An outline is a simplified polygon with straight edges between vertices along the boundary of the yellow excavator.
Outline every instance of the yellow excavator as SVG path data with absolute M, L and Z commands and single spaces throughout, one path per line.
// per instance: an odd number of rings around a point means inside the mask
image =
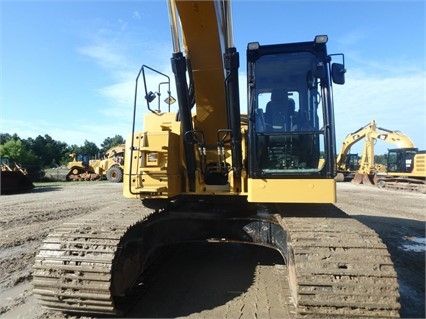
M 337 214 L 333 204 L 336 199 L 335 130 L 332 91 L 332 83 L 344 85 L 345 63 L 330 62 L 336 57 L 343 59 L 343 55 L 327 54 L 327 35 L 316 36 L 313 41 L 279 44 L 248 43 L 246 52 L 247 92 L 248 108 L 240 106 L 238 77 L 239 55 L 233 41 L 231 5 L 229 1 L 188 1 L 168 0 L 173 46 L 171 62 L 176 84 L 178 112 L 170 112 L 170 78 L 166 75 L 143 64 L 137 77 L 132 132 L 126 140 L 123 192 L 126 197 L 141 200 L 143 206 L 137 210 L 125 208 L 103 210 L 59 227 L 46 238 L 35 259 L 33 278 L 34 294 L 41 304 L 50 309 L 72 312 L 115 314 L 125 312 L 129 298 L 149 267 L 165 250 L 161 248 L 193 241 L 250 244 L 276 249 L 282 256 L 287 274 L 281 278 L 289 288 L 288 300 L 295 309 L 294 317 L 398 318 L 400 306 L 396 273 L 386 247 L 374 231 L 343 213 Z M 149 91 L 146 77 L 152 73 L 163 78 L 168 91 L 166 111 L 152 105 L 161 92 Z M 138 106 L 138 89 L 142 81 L 148 113 L 145 117 L 142 132 L 135 131 Z
M 426 151 L 419 151 L 409 137 L 400 131 L 394 131 L 379 127 L 378 128 L 375 120 L 356 131 L 347 135 L 342 144 L 341 149 L 336 161 L 337 170 L 336 181 L 343 181 L 352 178 L 352 183 L 370 185 L 376 185 L 381 188 L 385 188 L 410 191 L 414 191 L 422 193 L 426 192 Z M 390 143 L 398 147 L 388 150 L 387 163 L 387 168 L 383 170 L 382 167 L 374 162 L 374 146 L 378 140 Z M 357 161 L 358 155 L 349 153 L 351 146 L 364 139 L 364 141 L 362 157 Z
M 377 184 L 377 173 L 383 173 L 387 170 L 381 165 L 376 164 L 374 160 L 374 146 L 378 140 L 390 143 L 396 146 L 401 150 L 414 148 L 414 144 L 408 136 L 399 131 L 394 131 L 379 127 L 377 127 L 377 123 L 373 120 L 368 124 L 362 127 L 356 131 L 347 135 L 344 140 L 336 160 L 337 172 L 336 181 L 352 180 L 353 183 L 358 184 L 374 185 Z M 356 154 L 350 153 L 350 150 L 353 145 L 364 139 L 363 152 L 361 158 Z
M 389 149 L 387 159 L 387 171 L 385 175 L 378 176 L 377 185 L 380 188 L 384 188 L 396 190 L 412 191 L 426 194 L 426 150 L 419 151 L 417 148 L 411 147 L 413 148 L 403 148 Z
M 345 161 L 341 160 L 339 165 L 337 165 L 337 173 L 335 178 L 337 182 L 351 181 L 352 180 L 354 176 L 356 171 L 358 170 L 360 166 L 359 161 L 360 163 L 360 158 L 358 154 L 359 153 L 347 153 L 345 156 L 344 160 Z M 338 162 L 339 158 L 339 153 L 337 160 Z

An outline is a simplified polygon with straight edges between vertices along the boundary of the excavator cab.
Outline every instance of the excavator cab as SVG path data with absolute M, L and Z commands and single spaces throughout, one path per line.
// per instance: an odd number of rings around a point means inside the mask
M 89 165 L 90 160 L 90 156 L 87 154 L 78 154 L 77 157 L 77 161 L 83 163 L 81 164 L 85 167 L 88 167 Z
M 346 168 L 350 171 L 354 171 L 359 169 L 360 168 L 359 159 L 360 159 L 358 153 L 350 153 L 348 154 L 347 154 L 345 162 Z
M 409 173 L 413 170 L 414 162 L 414 157 L 418 152 L 418 148 L 401 148 L 397 149 L 388 149 L 387 168 L 388 172 L 398 172 Z
M 265 179 L 290 179 L 295 178 L 332 179 L 335 174 L 335 147 L 334 116 L 331 83 L 344 84 L 344 65 L 335 63 L 330 67 L 331 56 L 327 55 L 326 48 L 327 36 L 317 36 L 314 41 L 288 44 L 268 45 L 262 46 L 258 43 L 249 43 L 247 52 L 248 96 L 249 103 L 248 108 L 249 119 L 248 124 L 250 157 L 248 163 L 248 175 L 252 180 Z

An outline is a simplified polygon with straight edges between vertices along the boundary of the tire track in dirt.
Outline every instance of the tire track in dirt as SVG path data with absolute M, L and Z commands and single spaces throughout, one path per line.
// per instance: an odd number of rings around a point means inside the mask
M 32 295 L 31 275 L 34 257 L 44 238 L 51 230 L 64 222 L 109 206 L 113 203 L 134 203 L 134 200 L 124 198 L 122 194 L 122 184 L 98 182 L 67 183 L 36 188 L 32 191 L 24 194 L 1 196 L 0 217 L 0 319 L 19 318 L 31 319 L 48 318 L 56 319 L 95 318 L 90 316 L 77 316 L 44 310 L 37 304 Z M 192 300 L 193 305 L 177 304 L 182 318 L 216 317 L 253 316 L 253 310 L 260 316 L 275 318 L 279 312 L 276 307 L 285 298 L 276 293 L 280 282 L 274 279 L 274 273 L 282 274 L 283 270 L 277 265 L 262 264 L 262 260 L 253 263 L 253 258 L 235 254 L 223 248 L 221 252 L 211 252 L 217 256 L 213 261 L 195 249 L 195 255 L 176 253 L 168 259 L 168 265 L 161 269 L 179 274 L 185 273 L 190 264 L 199 275 L 194 277 L 187 274 L 184 284 L 188 287 L 194 287 L 202 293 L 186 292 L 185 288 L 175 289 L 179 281 L 172 276 L 162 282 L 162 290 L 149 290 L 132 313 L 150 315 L 156 309 L 171 316 L 177 315 L 164 308 L 163 293 L 173 290 L 177 293 L 168 296 L 169 299 L 182 300 Z M 404 251 L 401 247 L 415 237 L 424 236 L 426 196 L 421 194 L 401 193 L 345 183 L 338 183 L 338 201 L 336 206 L 377 232 L 388 247 L 392 256 L 400 283 L 401 303 L 401 314 L 403 318 L 420 318 L 425 316 L 425 281 L 425 251 Z M 242 274 L 246 273 L 252 281 L 245 289 L 220 289 L 220 280 L 227 281 Z M 216 302 L 201 297 L 210 287 Z M 226 257 L 229 253 L 234 267 L 229 266 L 222 271 L 216 268 L 226 267 Z M 145 302 L 147 298 L 152 302 L 147 310 Z M 155 274 L 160 280 L 164 273 L 160 272 Z M 160 297 L 156 298 L 151 294 L 158 291 Z M 268 313 L 259 311 L 265 307 L 269 308 Z M 242 267 L 251 267 L 249 271 Z M 219 296 L 225 291 L 226 296 Z M 213 266 L 217 260 L 217 267 Z

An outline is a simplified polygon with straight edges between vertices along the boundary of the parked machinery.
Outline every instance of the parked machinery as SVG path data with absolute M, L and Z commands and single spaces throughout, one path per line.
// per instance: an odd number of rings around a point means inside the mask
M 112 147 L 99 159 L 90 160 L 89 155 L 84 155 L 70 154 L 73 160 L 66 165 L 70 172 L 66 176 L 66 181 L 91 181 L 105 178 L 111 182 L 122 182 L 123 176 L 124 152 L 124 144 Z
M 8 158 L 1 158 L 1 194 L 19 193 L 30 189 L 34 188 L 32 181 L 28 177 L 27 171 L 18 164 L 11 164 Z
M 422 193 L 426 193 L 426 150 L 419 151 L 417 148 L 398 148 L 396 149 L 389 149 L 387 159 L 387 174 L 378 176 L 377 185 L 381 188 L 387 188 L 397 190 L 414 191 Z
M 327 36 L 318 36 L 312 41 L 284 44 L 268 45 L 252 42 L 247 45 L 247 71 L 248 105 L 247 114 L 241 114 L 238 77 L 239 55 L 233 43 L 230 1 L 181 1 L 169 0 L 173 42 L 172 67 L 175 77 L 179 106 L 178 113 L 164 112 L 150 105 L 159 94 L 147 90 L 146 72 L 154 69 L 143 66 L 137 78 L 143 77 L 148 110 L 141 133 L 134 130 L 138 102 L 135 100 L 133 131 L 126 141 L 123 190 L 126 197 L 142 200 L 144 207 L 138 210 L 125 207 L 100 211 L 93 215 L 65 224 L 48 236 L 36 257 L 33 276 L 34 294 L 46 307 L 69 312 L 95 312 L 110 314 L 125 312 L 126 299 L 150 265 L 170 245 L 187 243 L 193 241 L 253 244 L 275 249 L 281 254 L 286 265 L 289 293 L 287 300 L 292 300 L 296 317 L 365 317 L 395 318 L 399 316 L 398 287 L 395 270 L 386 247 L 375 232 L 343 213 L 337 216 L 332 204 L 336 199 L 335 169 L 335 140 L 332 83 L 344 84 L 344 64 L 331 63 L 332 56 L 327 53 Z M 157 75 L 164 76 L 166 85 L 171 85 L 167 76 L 157 71 Z M 183 41 L 185 52 L 180 50 Z
M 358 153 L 348 153 L 343 164 L 338 166 L 336 178 L 335 178 L 337 182 L 341 182 L 351 180 L 354 176 L 356 171 L 359 169 L 360 165 L 359 163 L 360 159 Z
M 385 171 L 382 165 L 376 164 L 374 160 L 374 149 L 375 145 L 378 140 L 384 141 L 392 144 L 401 149 L 409 149 L 414 147 L 414 144 L 409 137 L 399 131 L 394 131 L 379 127 L 378 128 L 375 120 L 354 132 L 347 135 L 343 142 L 337 158 L 336 163 L 338 173 L 336 177 L 337 182 L 352 178 L 352 183 L 359 184 L 373 185 L 377 184 L 378 173 L 382 173 Z M 354 164 L 355 156 L 353 155 L 349 156 L 351 147 L 356 143 L 363 140 L 364 142 L 362 155 L 357 164 L 351 167 L 347 164 L 351 158 Z

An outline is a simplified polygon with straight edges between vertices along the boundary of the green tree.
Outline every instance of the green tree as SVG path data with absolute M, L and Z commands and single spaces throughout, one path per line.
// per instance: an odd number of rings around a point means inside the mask
M 374 160 L 376 164 L 381 164 L 386 165 L 387 163 L 387 154 L 383 154 L 381 155 L 376 155 L 374 156 Z
M 90 142 L 86 140 L 85 139 L 84 145 L 79 147 L 76 147 L 72 148 L 74 153 L 78 154 L 82 154 L 90 155 L 90 157 L 98 157 L 100 150 L 94 142 Z
M 21 140 L 17 140 L 11 139 L 1 146 L 0 144 L 0 156 L 2 157 L 9 158 L 11 161 L 16 162 L 20 159 L 22 151 L 22 144 Z
M 6 133 L 0 133 L 0 145 L 2 145 L 6 143 L 7 142 L 12 139 L 12 136 L 10 134 Z
M 40 160 L 30 149 L 26 148 L 22 141 L 20 139 L 16 139 L 12 138 L 9 141 L 2 145 L 0 145 L 0 156 L 5 158 L 9 158 L 10 161 L 24 165 L 40 165 Z
M 101 150 L 104 154 L 109 148 L 122 144 L 126 143 L 125 142 L 124 138 L 120 135 L 115 135 L 113 138 L 109 137 L 108 137 L 102 142 L 101 146 Z
M 63 159 L 65 154 L 71 152 L 67 144 L 59 141 L 54 140 L 53 138 L 46 134 L 44 137 L 40 135 L 34 139 L 30 138 L 27 139 L 27 143 L 28 143 L 35 154 L 40 157 L 43 166 L 56 166 L 60 164 Z

